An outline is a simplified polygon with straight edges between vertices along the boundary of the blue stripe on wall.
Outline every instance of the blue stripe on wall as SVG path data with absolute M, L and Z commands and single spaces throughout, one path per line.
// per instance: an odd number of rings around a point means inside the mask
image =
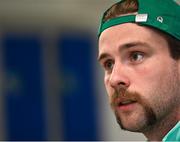
M 59 57 L 61 76 L 62 81 L 61 88 L 63 89 L 60 95 L 61 105 L 63 109 L 62 119 L 64 126 L 63 125 L 64 136 L 63 140 L 98 140 L 97 126 L 96 117 L 96 113 L 95 108 L 96 110 L 95 94 L 93 84 L 94 79 L 93 78 L 93 66 L 92 68 L 93 62 L 93 46 L 91 40 L 92 37 L 86 34 L 87 33 L 82 34 L 74 33 L 64 33 L 60 39 L 58 44 L 59 50 Z
M 5 97 L 6 111 L 7 133 L 7 140 L 46 140 L 46 136 L 45 117 L 43 102 L 42 84 L 41 53 L 41 43 L 37 36 L 28 36 L 30 35 L 24 36 L 20 35 L 6 34 L 3 40 L 4 54 L 4 66 L 6 74 L 6 92 Z

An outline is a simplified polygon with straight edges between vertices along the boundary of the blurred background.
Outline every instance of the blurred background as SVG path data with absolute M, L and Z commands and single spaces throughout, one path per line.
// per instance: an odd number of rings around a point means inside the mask
M 114 115 L 111 111 L 108 102 L 107 94 L 103 85 L 103 73 L 96 59 L 98 54 L 97 32 L 101 15 L 104 10 L 112 4 L 116 0 L 0 0 L 0 140 L 88 140 L 101 140 L 105 141 L 122 140 L 145 140 L 144 135 L 122 131 L 116 122 Z

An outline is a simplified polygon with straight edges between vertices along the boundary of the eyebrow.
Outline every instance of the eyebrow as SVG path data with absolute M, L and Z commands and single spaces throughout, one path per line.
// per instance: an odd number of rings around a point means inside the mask
M 133 42 L 124 44 L 125 45 L 119 46 L 122 48 L 120 50 L 122 51 L 123 50 L 135 47 L 139 46 L 143 46 L 148 48 L 149 47 L 150 47 L 147 43 L 138 41 L 137 42 Z M 109 57 L 107 56 L 111 56 L 107 53 L 102 53 L 97 59 L 99 62 L 103 59 Z
M 110 55 L 106 53 L 102 53 L 98 58 L 97 60 L 100 62 L 101 60 L 108 57 Z

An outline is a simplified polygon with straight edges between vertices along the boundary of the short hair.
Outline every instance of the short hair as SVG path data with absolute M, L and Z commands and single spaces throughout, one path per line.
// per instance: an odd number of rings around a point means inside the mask
M 138 0 L 125 0 L 121 1 L 111 6 L 105 13 L 103 18 L 103 22 L 105 22 L 113 18 L 119 17 L 123 15 L 130 14 L 137 12 L 138 12 Z M 164 32 L 158 29 L 152 28 L 156 31 L 162 35 L 167 41 L 169 46 L 169 50 L 172 58 L 176 60 L 180 59 L 180 42 L 179 40 Z

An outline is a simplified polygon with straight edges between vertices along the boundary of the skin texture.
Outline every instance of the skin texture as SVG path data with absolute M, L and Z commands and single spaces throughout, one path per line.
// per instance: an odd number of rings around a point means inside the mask
M 117 121 L 122 129 L 135 132 L 142 132 L 150 140 L 161 140 L 167 133 L 180 119 L 180 70 L 180 60 L 174 60 L 170 55 L 167 41 L 165 39 L 161 34 L 151 28 L 141 26 L 131 23 L 127 23 L 107 28 L 101 35 L 99 39 L 99 61 L 104 69 L 104 82 L 109 98 L 110 104 L 116 116 Z M 123 105 L 121 104 L 127 101 L 131 101 L 128 105 Z

